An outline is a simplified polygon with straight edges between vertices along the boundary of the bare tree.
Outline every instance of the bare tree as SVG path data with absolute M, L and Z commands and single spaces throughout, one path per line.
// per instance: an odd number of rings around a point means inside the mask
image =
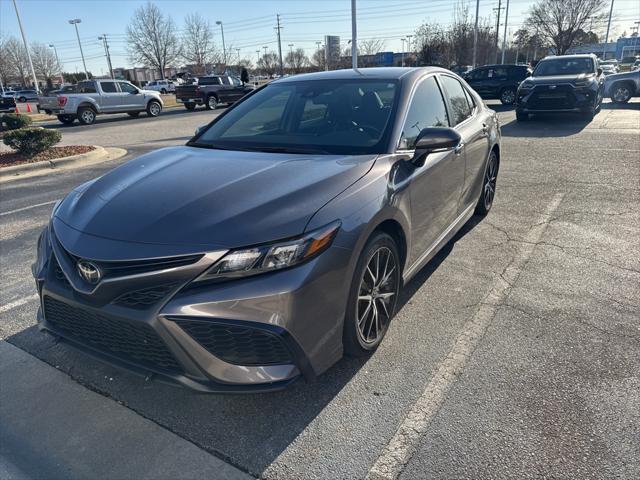
M 319 49 L 314 52 L 314 53 L 311 60 L 312 64 L 319 70 L 324 70 L 326 65 L 325 53 L 324 49 Z
M 22 42 L 14 37 L 9 37 L 2 42 L 2 53 L 0 55 L 3 59 L 3 82 L 6 70 L 6 78 L 19 81 L 23 85 L 27 85 L 27 79 L 29 76 L 29 66 L 27 52 Z
M 309 60 L 303 48 L 299 48 L 289 52 L 286 56 L 285 63 L 286 61 L 287 66 L 291 69 L 292 73 L 296 74 L 300 73 L 303 69 L 309 65 Z
M 127 28 L 127 34 L 128 50 L 130 58 L 133 62 L 158 69 L 162 79 L 165 78 L 165 68 L 177 60 L 181 52 L 180 44 L 173 21 L 170 16 L 165 17 L 156 5 L 150 2 L 136 10 L 132 19 Z
M 530 31 L 534 30 L 538 32 L 544 43 L 555 48 L 555 55 L 563 55 L 575 44 L 582 32 L 583 35 L 590 21 L 603 20 L 604 16 L 603 10 L 607 0 L 541 0 L 530 9 L 526 23 Z
M 197 14 L 189 14 L 185 19 L 184 31 L 182 39 L 182 56 L 186 62 L 196 65 L 196 74 L 202 74 L 206 73 L 206 65 L 216 63 L 221 57 L 216 47 L 214 40 L 214 33 L 209 21 Z
M 62 70 L 57 60 L 54 52 L 44 44 L 40 43 L 31 43 L 31 55 L 34 68 L 36 75 L 44 78 L 49 83 L 51 83 L 52 78 Z
M 279 57 L 277 53 L 273 52 L 269 52 L 262 56 L 257 63 L 257 69 L 259 70 L 271 78 L 278 71 L 279 67 Z
M 384 39 L 372 38 L 374 39 L 358 40 L 358 49 L 359 55 L 374 55 L 384 50 L 386 43 Z

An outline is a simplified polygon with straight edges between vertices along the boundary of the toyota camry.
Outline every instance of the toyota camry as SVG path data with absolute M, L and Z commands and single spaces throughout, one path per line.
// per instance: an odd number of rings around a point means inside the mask
M 432 67 L 347 70 L 307 74 L 280 79 L 252 92 L 204 127 L 185 145 L 150 152 L 74 189 L 54 207 L 49 223 L 39 238 L 33 271 L 41 301 L 38 315 L 41 328 L 85 351 L 111 363 L 162 380 L 209 392 L 269 391 L 284 388 L 300 378 L 313 379 L 346 354 L 360 356 L 372 353 L 384 338 L 396 310 L 400 290 L 474 214 L 485 215 L 492 206 L 501 158 L 499 125 L 496 116 L 463 80 L 449 71 Z

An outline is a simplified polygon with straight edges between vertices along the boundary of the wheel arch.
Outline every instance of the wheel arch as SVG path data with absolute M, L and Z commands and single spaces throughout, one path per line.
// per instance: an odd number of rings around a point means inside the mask
M 408 250 L 407 236 L 401 224 L 396 219 L 387 219 L 378 224 L 368 236 L 367 241 L 377 232 L 383 232 L 392 237 L 396 244 L 400 257 L 400 264 L 404 267 L 406 263 Z
M 87 101 L 83 101 L 77 106 L 76 113 L 82 108 L 88 108 L 92 109 L 97 115 L 99 113 L 99 109 L 96 105 L 92 103 Z
M 614 82 L 609 89 L 609 94 L 611 94 L 615 88 L 621 85 L 625 85 L 629 87 L 632 97 L 636 94 L 638 89 L 634 81 L 630 79 L 622 79 Z

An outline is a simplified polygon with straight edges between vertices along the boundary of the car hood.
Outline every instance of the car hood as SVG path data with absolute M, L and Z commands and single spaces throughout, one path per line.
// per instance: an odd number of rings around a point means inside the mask
M 82 185 L 68 195 L 55 212 L 55 218 L 75 230 L 92 236 L 128 242 L 173 245 L 192 245 L 198 249 L 232 248 L 268 242 L 301 234 L 311 217 L 324 205 L 367 173 L 375 161 L 376 155 L 353 156 L 265 153 L 216 150 L 184 146 L 164 149 L 147 154 L 125 164 L 91 182 Z
M 589 78 L 596 78 L 595 74 L 586 74 L 582 74 L 574 75 L 563 75 L 530 77 L 526 79 L 527 83 L 532 83 L 536 85 L 547 85 L 567 83 L 572 83 L 583 80 Z

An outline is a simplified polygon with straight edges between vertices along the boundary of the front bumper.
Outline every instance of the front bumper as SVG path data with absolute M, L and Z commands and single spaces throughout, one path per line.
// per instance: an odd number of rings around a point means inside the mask
M 193 262 L 173 268 L 103 279 L 95 288 L 84 284 L 74 268 L 76 257 L 65 249 L 53 233 L 39 250 L 39 259 L 33 267 L 41 302 L 38 320 L 40 328 L 49 332 L 99 359 L 142 375 L 204 392 L 263 392 L 286 388 L 300 378 L 314 379 L 342 356 L 342 321 L 348 288 L 344 288 L 345 274 L 335 265 L 347 265 L 349 254 L 345 248 L 332 247 L 311 261 L 290 269 L 226 282 L 195 286 L 190 282 L 225 253 L 201 255 Z
M 590 89 L 577 89 L 570 85 L 561 85 L 554 88 L 549 88 L 552 86 L 537 86 L 530 90 L 518 90 L 517 94 L 516 105 L 516 110 L 526 113 L 569 112 L 573 112 L 577 113 L 586 111 L 594 107 L 597 102 L 597 92 Z

